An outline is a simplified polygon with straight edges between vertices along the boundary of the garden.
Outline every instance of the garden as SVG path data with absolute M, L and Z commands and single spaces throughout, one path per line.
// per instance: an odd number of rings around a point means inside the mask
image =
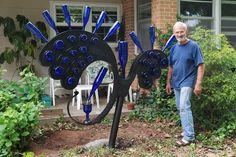
M 12 81 L 1 79 L 5 69 L 0 69 L 0 156 L 14 157 L 21 156 L 29 157 L 37 156 L 41 157 L 48 156 L 63 156 L 67 157 L 80 156 L 184 156 L 236 156 L 236 69 L 236 51 L 228 42 L 226 38 L 223 34 L 215 35 L 211 30 L 207 30 L 200 27 L 190 34 L 190 38 L 198 42 L 204 54 L 205 66 L 205 74 L 203 84 L 203 91 L 200 98 L 193 96 L 192 101 L 192 107 L 197 135 L 196 142 L 188 146 L 179 148 L 175 146 L 175 142 L 181 133 L 180 122 L 175 106 L 173 95 L 167 97 L 165 90 L 166 71 L 163 72 L 161 77 L 158 81 L 160 87 L 151 90 L 151 95 L 150 99 L 141 99 L 137 100 L 135 108 L 129 115 L 123 115 L 119 127 L 117 141 L 117 147 L 113 149 L 105 147 L 106 146 L 93 149 L 85 149 L 84 145 L 94 140 L 108 138 L 110 133 L 112 118 L 107 117 L 99 124 L 92 126 L 84 126 L 66 121 L 62 116 L 52 125 L 39 126 L 40 111 L 44 107 L 42 99 L 46 85 L 46 78 L 37 77 L 32 71 L 27 68 L 19 73 L 21 79 L 18 81 Z M 165 42 L 161 40 L 168 38 L 171 33 L 171 29 L 165 36 L 159 36 L 157 40 L 160 44 Z

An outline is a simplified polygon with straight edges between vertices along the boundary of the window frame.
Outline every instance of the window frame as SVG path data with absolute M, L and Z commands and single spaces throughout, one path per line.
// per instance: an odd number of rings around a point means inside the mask
M 50 1 L 50 13 L 52 17 L 55 21 L 57 26 L 66 26 L 68 25 L 64 22 L 59 22 L 61 23 L 56 22 L 56 6 L 63 6 L 61 5 L 66 4 L 70 7 L 71 6 L 76 6 L 85 7 L 86 5 L 91 7 L 101 7 L 105 8 L 108 7 L 117 8 L 117 21 L 121 22 L 121 11 L 122 5 L 118 3 L 106 3 L 82 2 L 72 2 L 54 1 Z M 86 31 L 91 32 L 92 32 L 92 28 L 95 24 L 92 21 L 92 9 L 91 12 L 89 20 L 86 26 Z M 114 42 L 108 42 L 108 43 L 111 47 L 115 47 L 117 46 L 117 42 L 116 41 Z M 83 23 L 82 22 L 80 23 L 71 23 L 71 26 L 77 26 L 82 27 Z M 101 27 L 105 27 L 110 26 L 110 27 L 114 24 L 112 23 L 103 23 Z M 51 29 L 50 30 L 50 37 L 54 37 L 55 36 L 55 32 Z
M 230 21 L 235 21 L 236 23 L 236 17 L 230 16 L 222 16 L 221 14 L 221 23 L 223 20 Z M 221 32 L 228 36 L 236 36 L 236 30 L 235 32 L 229 31 L 222 31 L 222 27 L 221 30 Z M 236 6 L 236 1 L 229 1 L 225 0 L 227 1 L 221 1 L 221 10 L 222 8 L 222 4 L 235 4 Z
M 204 20 L 210 20 L 212 23 L 212 27 L 211 29 L 217 34 L 222 33 L 226 35 L 227 36 L 236 36 L 236 31 L 222 31 L 222 21 L 225 20 L 232 21 L 236 21 L 236 17 L 222 16 L 221 12 L 222 10 L 222 5 L 223 3 L 232 4 L 236 4 L 236 1 L 231 1 L 225 0 L 227 1 L 217 0 L 212 0 L 212 17 L 208 17 L 186 16 L 182 16 L 180 13 L 181 7 L 180 9 L 180 4 L 182 1 L 187 2 L 206 2 L 208 1 L 188 0 L 178 0 L 178 15 L 182 18 L 180 19 L 187 20 L 195 19 Z
M 215 2 L 214 0 L 212 1 L 207 1 L 191 0 L 178 0 L 178 4 L 177 2 L 178 7 L 177 12 L 178 10 L 178 15 L 182 18 L 180 19 L 187 20 L 192 20 L 196 19 L 199 20 L 207 20 L 211 21 L 211 24 L 213 28 L 210 29 L 214 29 L 215 25 L 214 26 L 215 13 L 215 9 L 214 4 L 215 6 Z M 212 15 L 211 17 L 203 16 L 185 16 L 181 15 L 181 8 L 180 6 L 181 2 L 186 2 L 201 3 L 212 3 Z

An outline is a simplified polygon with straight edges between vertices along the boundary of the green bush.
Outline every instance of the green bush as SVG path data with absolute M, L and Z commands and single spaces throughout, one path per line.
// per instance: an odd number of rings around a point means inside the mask
M 213 131 L 214 134 L 223 138 L 226 136 L 231 136 L 236 134 L 236 83 L 236 52 L 234 48 L 230 45 L 226 38 L 223 34 L 215 35 L 211 30 L 207 30 L 200 27 L 194 31 L 190 37 L 197 42 L 200 46 L 203 52 L 205 63 L 205 73 L 202 86 L 203 86 L 203 90 L 202 94 L 200 98 L 194 97 L 192 103 L 193 111 L 196 124 L 201 128 Z
M 0 151 L 0 156 L 16 156 L 20 153 L 24 151 L 24 149 L 28 146 L 31 136 L 39 121 L 39 111 L 41 107 L 40 96 L 43 93 L 45 85 L 44 85 L 46 79 L 37 77 L 29 71 L 25 70 L 21 73 L 22 78 L 20 81 L 16 82 L 9 81 L 0 79 Z
M 28 102 L 28 103 L 16 105 L 14 108 L 10 107 L 6 108 L 6 112 L 0 112 L 0 149 L 1 151 L 0 156 L 17 156 L 16 152 L 17 153 L 19 153 L 25 149 L 28 145 L 30 140 L 30 136 L 38 123 L 39 119 L 39 106 L 37 106 L 32 102 Z

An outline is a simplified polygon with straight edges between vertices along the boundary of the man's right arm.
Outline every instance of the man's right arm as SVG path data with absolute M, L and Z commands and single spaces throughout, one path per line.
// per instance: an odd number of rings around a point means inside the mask
M 172 92 L 171 85 L 171 78 L 173 70 L 174 69 L 170 66 L 169 65 L 168 71 L 167 78 L 166 91 L 169 96 Z

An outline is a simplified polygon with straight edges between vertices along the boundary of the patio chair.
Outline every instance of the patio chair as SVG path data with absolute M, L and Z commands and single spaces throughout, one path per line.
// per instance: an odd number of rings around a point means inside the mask
M 87 94 L 86 99 L 92 89 L 92 84 L 89 84 L 89 80 L 88 75 L 86 76 L 87 82 L 86 80 L 84 84 L 80 83 L 82 82 L 80 78 L 79 84 L 76 86 L 77 87 L 73 89 L 73 94 L 76 91 L 78 91 L 78 95 L 72 99 L 72 106 L 74 106 L 75 102 L 75 98 L 77 101 L 77 110 L 80 110 L 81 107 L 79 106 L 83 103 L 82 98 L 83 91 L 85 91 L 85 94 Z M 100 108 L 99 97 L 98 90 L 95 91 L 95 96 L 96 100 L 97 108 Z M 92 95 L 91 99 L 91 103 L 94 104 L 94 98 Z
M 64 89 L 61 85 L 60 81 L 59 80 L 55 80 L 51 78 L 50 79 L 50 96 L 52 97 L 53 105 L 54 107 L 56 104 L 55 99 L 56 93 L 55 95 L 56 91 L 60 90 L 64 90 Z
M 103 61 L 97 61 L 95 62 L 94 62 L 87 67 L 86 71 L 88 75 L 89 81 L 88 79 L 89 84 L 92 84 L 94 81 L 99 71 L 102 66 L 107 68 L 110 69 L 108 63 L 107 63 Z M 110 89 L 113 88 L 113 74 L 109 69 L 105 76 L 100 86 L 100 87 L 103 86 L 107 86 L 107 99 L 109 99 L 110 95 Z

